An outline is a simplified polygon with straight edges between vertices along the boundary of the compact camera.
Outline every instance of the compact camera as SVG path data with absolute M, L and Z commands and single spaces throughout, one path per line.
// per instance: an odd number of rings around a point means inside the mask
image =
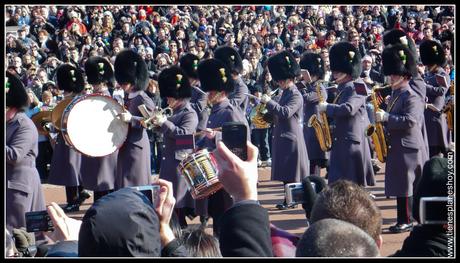
M 291 183 L 285 185 L 285 189 L 286 201 L 288 205 L 293 205 L 305 203 L 304 196 L 304 189 L 302 183 Z M 311 182 L 311 186 L 316 193 L 316 184 L 313 182 Z
M 448 214 L 447 207 L 448 197 L 422 197 L 419 204 L 419 208 L 420 224 L 447 224 L 447 220 Z
M 145 195 L 153 205 L 155 208 L 157 205 L 159 200 L 158 196 L 160 191 L 160 186 L 158 185 L 147 185 L 143 186 L 139 186 L 129 187 L 131 188 L 139 191 Z
M 54 226 L 52 221 L 47 211 L 43 210 L 44 211 L 25 212 L 26 224 L 26 231 L 29 232 L 38 232 L 43 231 L 47 232 L 50 231 L 54 231 Z

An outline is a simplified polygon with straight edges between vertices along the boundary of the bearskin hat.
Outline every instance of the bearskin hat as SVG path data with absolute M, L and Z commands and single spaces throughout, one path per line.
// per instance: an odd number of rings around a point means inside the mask
M 187 53 L 180 58 L 179 62 L 180 66 L 186 73 L 190 78 L 198 79 L 198 74 L 197 70 L 198 70 L 199 59 L 197 56 L 190 53 Z
M 361 73 L 361 56 L 359 51 L 351 43 L 347 42 L 338 42 L 332 46 L 329 52 L 330 67 L 331 71 L 335 71 L 345 73 L 352 76 L 353 80 L 359 77 Z
M 416 46 L 413 39 L 407 35 L 404 31 L 397 29 L 392 29 L 384 34 L 383 37 L 383 42 L 385 47 L 386 47 L 390 45 L 394 45 L 401 44 L 408 47 L 413 54 L 416 55 L 417 53 Z
M 416 61 L 412 52 L 408 47 L 401 44 L 395 44 L 397 45 L 392 45 L 385 48 L 382 54 L 383 71 L 384 75 L 391 75 L 410 76 L 415 77 L 417 74 L 417 70 Z
M 276 81 L 289 79 L 293 79 L 300 74 L 300 68 L 294 57 L 290 52 L 286 51 L 282 51 L 275 54 L 269 58 L 267 64 L 268 64 L 268 68 L 272 77 Z
M 221 46 L 215 50 L 214 55 L 215 58 L 222 61 L 232 72 L 232 73 L 237 74 L 241 73 L 243 69 L 242 59 L 238 52 L 234 48 L 227 46 Z
M 211 91 L 224 91 L 228 93 L 232 92 L 234 88 L 234 84 L 233 79 L 231 75 L 231 71 L 222 61 L 215 59 L 206 59 L 199 63 L 198 68 L 198 74 L 202 90 L 206 92 Z
M 318 76 L 321 80 L 324 76 L 325 72 L 324 67 L 324 63 L 320 55 L 315 53 L 309 52 L 305 52 L 302 56 L 299 64 L 301 69 L 305 69 L 309 71 L 310 75 Z
M 186 98 L 191 98 L 191 88 L 188 77 L 184 70 L 177 66 L 172 66 L 161 71 L 159 75 L 158 81 L 160 92 L 161 97 L 172 97 L 177 99 Z
M 426 40 L 421 43 L 419 48 L 420 52 L 420 56 L 421 60 L 424 65 L 435 65 L 444 66 L 446 62 L 445 52 L 444 51 L 441 44 L 435 41 L 430 40 Z
M 133 90 L 144 90 L 147 88 L 149 80 L 149 75 L 146 63 L 139 54 L 129 49 L 125 49 L 120 52 L 116 57 L 115 62 L 115 77 L 116 81 L 120 84 L 129 83 L 134 85 Z
M 95 56 L 89 58 L 85 63 L 84 68 L 85 66 L 85 71 L 87 78 L 87 82 L 90 84 L 98 84 L 108 82 L 114 82 L 114 74 L 112 66 L 108 60 L 102 57 Z
M 56 73 L 56 80 L 58 88 L 65 91 L 69 92 L 80 93 L 84 88 L 85 82 L 81 70 L 77 68 L 70 64 L 62 64 L 57 68 Z
M 28 107 L 29 105 L 29 98 L 26 90 L 25 89 L 24 85 L 18 77 L 14 75 L 7 71 L 6 74 L 6 78 L 5 82 L 7 91 L 6 94 L 6 106 L 9 107 L 20 109 L 24 109 Z

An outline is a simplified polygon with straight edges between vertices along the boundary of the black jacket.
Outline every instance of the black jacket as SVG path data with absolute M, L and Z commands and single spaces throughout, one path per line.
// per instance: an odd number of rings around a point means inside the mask
M 419 225 L 414 227 L 412 231 L 408 237 L 404 241 L 402 248 L 395 253 L 392 257 L 448 257 L 448 251 L 447 247 L 448 241 L 448 237 L 442 227 L 437 225 Z
M 244 201 L 240 203 L 237 203 L 231 208 L 224 213 L 220 220 L 220 226 L 221 232 L 219 238 L 221 252 L 223 257 L 273 257 L 272 246 L 270 234 L 270 226 L 268 214 L 264 208 L 252 201 Z

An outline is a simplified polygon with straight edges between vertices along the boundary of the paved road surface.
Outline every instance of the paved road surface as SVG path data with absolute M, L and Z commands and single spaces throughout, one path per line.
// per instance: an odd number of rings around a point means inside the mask
M 281 211 L 276 209 L 275 205 L 282 202 L 284 195 L 284 191 L 282 186 L 282 182 L 274 181 L 270 181 L 270 168 L 261 168 L 259 171 L 259 199 L 262 205 L 268 210 L 271 222 L 277 226 L 288 231 L 293 234 L 301 236 L 306 228 L 305 214 L 301 207 L 294 209 Z M 383 229 L 382 234 L 384 242 L 381 252 L 382 256 L 387 256 L 393 254 L 396 250 L 400 249 L 404 240 L 408 235 L 408 233 L 394 234 L 388 232 L 388 227 L 396 223 L 396 201 L 394 198 L 386 199 L 384 192 L 384 168 L 376 175 L 377 185 L 368 189 L 376 196 L 376 201 L 382 213 L 383 223 Z M 47 203 L 53 201 L 61 204 L 65 204 L 65 191 L 64 187 L 45 184 L 44 190 Z M 81 219 L 86 211 L 94 201 L 90 198 L 82 205 L 80 211 L 69 214 L 74 218 Z M 192 226 L 200 223 L 198 217 L 189 222 Z M 212 220 L 210 220 L 207 229 L 208 233 L 212 233 Z M 325 172 L 323 168 L 323 174 L 323 177 Z

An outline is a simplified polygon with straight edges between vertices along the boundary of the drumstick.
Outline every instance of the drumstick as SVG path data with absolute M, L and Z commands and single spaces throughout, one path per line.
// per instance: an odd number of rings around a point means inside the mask
M 206 133 L 206 131 L 204 130 L 202 131 L 201 131 L 193 133 L 194 136 L 199 136 Z M 222 127 L 219 127 L 211 129 L 213 131 L 222 131 Z
M 195 86 L 191 86 L 201 93 L 205 95 L 206 95 L 208 94 L 199 88 Z
M 248 93 L 243 93 L 243 94 L 248 96 L 248 97 L 258 100 L 260 99 L 258 97 Z

